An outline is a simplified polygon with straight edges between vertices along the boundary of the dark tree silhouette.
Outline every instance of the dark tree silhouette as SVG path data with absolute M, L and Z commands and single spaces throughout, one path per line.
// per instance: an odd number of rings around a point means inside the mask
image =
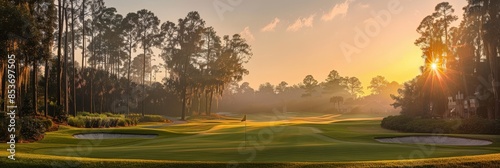
M 303 88 L 306 92 L 307 93 L 303 95 L 303 97 L 312 96 L 312 95 L 316 90 L 317 85 L 318 87 L 318 81 L 311 75 L 307 75 L 303 80 L 303 82 L 301 88 Z
M 151 48 L 160 44 L 161 42 L 159 34 L 159 30 L 160 20 L 150 11 L 144 9 L 137 12 L 137 33 L 139 37 L 139 44 L 141 44 L 141 47 L 145 56 L 143 59 L 142 82 L 143 88 L 143 92 L 145 92 L 145 79 L 147 59 L 148 54 L 152 52 Z M 144 102 L 142 102 L 142 114 L 144 117 Z M 150 62 L 152 60 L 149 60 L 149 64 Z
M 367 88 L 371 89 L 372 94 L 380 94 L 389 83 L 390 82 L 386 80 L 385 77 L 381 76 L 377 76 L 371 79 L 370 86 Z

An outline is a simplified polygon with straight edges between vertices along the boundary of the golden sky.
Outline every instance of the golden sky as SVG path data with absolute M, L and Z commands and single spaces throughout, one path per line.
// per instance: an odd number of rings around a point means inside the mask
M 105 0 L 106 6 L 117 8 L 118 13 L 125 15 L 129 12 L 135 12 L 141 9 L 147 9 L 153 11 L 162 22 L 169 20 L 175 23 L 177 19 L 185 17 L 189 11 L 198 11 L 208 26 L 213 26 L 220 36 L 241 33 L 251 45 L 253 50 L 253 57 L 246 66 L 251 73 L 242 80 L 249 82 L 256 90 L 260 84 L 267 82 L 274 84 L 285 81 L 292 85 L 300 83 L 306 75 L 312 75 L 320 82 L 325 79 L 330 70 L 337 70 L 343 76 L 355 76 L 361 79 L 365 90 L 372 77 L 379 75 L 385 76 L 389 80 L 401 83 L 409 80 L 419 74 L 419 68 L 422 64 L 421 51 L 412 43 L 420 36 L 415 31 L 421 20 L 432 13 L 436 4 L 443 1 L 429 0 L 291 0 L 185 0 L 181 1 L 167 0 Z M 462 7 L 466 6 L 466 0 L 449 0 L 450 4 L 454 7 L 456 15 L 461 16 L 463 12 Z M 159 54 L 159 50 L 154 50 L 155 54 Z

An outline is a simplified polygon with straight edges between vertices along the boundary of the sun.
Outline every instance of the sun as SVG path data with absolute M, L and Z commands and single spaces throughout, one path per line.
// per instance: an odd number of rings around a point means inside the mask
M 438 70 L 438 65 L 436 63 L 432 63 L 430 67 L 431 67 L 431 69 L 435 71 Z

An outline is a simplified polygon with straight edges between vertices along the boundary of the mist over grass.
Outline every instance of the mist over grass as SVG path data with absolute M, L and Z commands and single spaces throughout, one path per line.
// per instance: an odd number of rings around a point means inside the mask
M 225 94 L 223 99 L 219 101 L 218 107 L 216 111 L 223 112 L 230 112 L 243 114 L 262 113 L 272 113 L 273 111 L 286 112 L 292 112 L 314 114 L 360 114 L 387 116 L 399 114 L 400 109 L 396 109 L 389 104 L 393 103 L 389 93 L 384 94 L 370 95 L 359 98 L 355 98 L 345 92 L 329 93 L 316 93 L 309 96 L 303 96 L 304 91 L 298 88 L 296 88 L 284 93 L 265 93 L 259 92 L 247 94 Z M 344 97 L 344 101 L 338 104 L 331 102 L 332 96 L 340 96 Z

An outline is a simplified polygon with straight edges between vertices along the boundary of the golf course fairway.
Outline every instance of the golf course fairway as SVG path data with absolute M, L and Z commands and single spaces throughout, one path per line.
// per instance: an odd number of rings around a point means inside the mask
M 500 147 L 500 136 L 494 135 L 446 135 L 448 136 L 487 140 L 493 142 L 489 145 L 475 146 L 465 146 L 422 144 L 404 144 L 382 143 L 374 139 L 378 137 L 389 137 L 431 135 L 432 134 L 402 133 L 384 129 L 380 127 L 380 118 L 375 117 L 371 118 L 353 117 L 338 115 L 323 115 L 315 117 L 303 117 L 302 121 L 291 117 L 276 117 L 272 120 L 263 119 L 257 116 L 249 116 L 246 122 L 246 142 L 245 138 L 245 123 L 237 119 L 205 120 L 192 120 L 186 123 L 178 124 L 152 123 L 143 123 L 133 127 L 91 129 L 60 126 L 58 131 L 46 133 L 45 138 L 38 142 L 17 144 L 16 151 L 17 161 L 1 159 L 0 164 L 12 167 L 27 167 L 31 165 L 53 167 L 94 167 L 98 165 L 105 167 L 153 167 L 161 165 L 181 165 L 185 167 L 191 166 L 196 167 L 201 165 L 218 167 L 225 166 L 233 167 L 268 166 L 286 167 L 295 166 L 329 167 L 344 166 L 362 167 L 383 166 L 407 166 L 424 165 L 442 167 L 465 164 L 472 165 L 487 165 L 500 163 Z M 158 137 L 146 139 L 140 138 L 104 139 L 75 139 L 74 134 L 93 133 L 154 134 Z M 1 155 L 7 155 L 6 151 L 1 151 Z

